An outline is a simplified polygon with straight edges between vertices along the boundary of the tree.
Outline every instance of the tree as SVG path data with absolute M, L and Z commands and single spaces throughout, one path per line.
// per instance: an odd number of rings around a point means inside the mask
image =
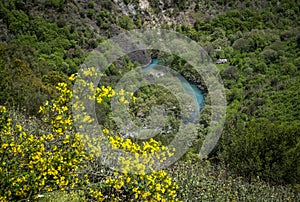
M 261 52 L 260 55 L 266 62 L 268 64 L 275 62 L 275 61 L 278 57 L 278 55 L 277 51 L 276 51 L 272 49 L 267 48 Z
M 293 183 L 299 183 L 300 176 L 299 175 L 299 157 L 300 151 L 299 136 L 299 124 L 297 121 L 289 122 L 272 122 L 266 119 L 253 119 L 244 126 L 239 124 L 237 129 L 231 126 L 227 129 L 231 136 L 226 136 L 227 140 L 223 140 L 223 150 L 221 154 L 223 159 L 229 167 L 240 174 L 252 178 L 259 176 L 266 180 L 282 183 L 286 182 Z
M 239 76 L 238 73 L 238 69 L 234 66 L 230 66 L 222 72 L 222 77 L 226 79 L 232 79 L 237 81 Z
M 249 39 L 242 38 L 238 39 L 234 42 L 232 46 L 235 50 L 240 50 L 238 51 L 245 52 L 250 51 L 251 47 L 251 43 L 250 39 Z
M 264 74 L 266 72 L 267 68 L 267 66 L 265 62 L 262 61 L 260 62 L 254 66 L 254 71 L 257 72 Z
M 119 19 L 119 23 L 120 27 L 127 30 L 132 29 L 134 28 L 134 24 L 132 19 L 128 16 L 123 16 Z

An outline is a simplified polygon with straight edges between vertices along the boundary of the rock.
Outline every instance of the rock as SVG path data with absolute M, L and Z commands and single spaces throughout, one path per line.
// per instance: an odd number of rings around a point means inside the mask
M 150 55 L 146 50 L 141 50 L 143 51 L 137 51 L 129 54 L 130 59 L 131 57 L 132 62 L 137 62 L 142 66 L 146 66 L 150 64 L 152 59 Z
M 139 0 L 139 6 L 142 11 L 143 9 L 143 11 L 148 9 L 149 5 L 149 4 L 148 0 Z

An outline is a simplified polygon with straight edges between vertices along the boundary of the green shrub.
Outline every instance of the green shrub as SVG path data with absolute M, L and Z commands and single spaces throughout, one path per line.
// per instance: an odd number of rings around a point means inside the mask
M 300 200 L 300 193 L 294 190 L 294 189 L 279 185 L 273 186 L 265 182 L 259 178 L 255 178 L 251 182 L 247 182 L 244 178 L 233 175 L 220 163 L 214 164 L 209 161 L 203 161 L 198 160 L 194 161 L 178 162 L 169 168 L 169 172 L 178 183 L 179 187 L 179 198 L 185 201 L 237 201 L 289 201 L 291 202 Z
M 273 123 L 265 119 L 255 119 L 243 126 L 239 126 L 235 128 L 231 127 L 227 132 L 230 131 L 230 135 L 225 135 L 222 142 L 223 150 L 220 155 L 226 165 L 236 173 L 240 174 L 249 178 L 259 176 L 266 180 L 283 183 L 299 183 L 300 175 L 300 154 L 299 131 L 300 126 L 298 121 L 286 123 L 277 122 Z

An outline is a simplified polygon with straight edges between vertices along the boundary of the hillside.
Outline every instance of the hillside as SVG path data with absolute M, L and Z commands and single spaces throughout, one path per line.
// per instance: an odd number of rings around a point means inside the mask
M 2 0 L 0 4 L 0 143 L 0 176 L 3 180 L 0 184 L 0 200 L 14 201 L 37 198 L 38 194 L 43 194 L 41 201 L 59 195 L 56 200 L 66 200 L 119 201 L 182 201 L 300 201 L 300 96 L 299 92 L 300 82 L 300 2 L 295 0 L 249 1 L 199 0 L 195 1 L 161 0 L 18 0 L 6 1 Z M 146 65 L 155 57 L 160 65 L 171 67 L 190 83 L 199 87 L 205 98 L 197 127 L 197 137 L 183 157 L 161 172 L 156 171 L 145 175 L 117 174 L 101 164 L 97 158 L 90 157 L 78 137 L 71 111 L 72 91 L 75 77 L 89 53 L 107 40 L 129 29 L 155 28 L 175 31 L 188 37 L 202 47 L 214 63 L 225 62 L 216 65 L 225 87 L 227 104 L 225 125 L 218 144 L 205 160 L 200 160 L 199 154 L 201 146 L 210 128 L 211 104 L 207 85 L 191 65 L 180 57 L 156 50 L 132 53 L 116 61 L 107 69 L 97 90 L 95 110 L 97 121 L 117 147 L 140 155 L 150 148 L 170 154 L 163 145 L 170 143 L 180 128 L 182 113 L 178 99 L 168 89 L 155 85 L 144 86 L 134 93 L 113 91 L 126 73 L 140 66 Z M 160 105 L 169 109 L 164 111 L 170 117 L 161 130 L 169 133 L 157 135 L 149 144 L 134 138 L 119 138 L 128 133 L 113 116 L 111 104 L 114 95 L 127 106 L 138 127 L 143 127 L 148 122 L 163 122 L 150 117 L 153 106 Z M 41 159 L 53 159 L 48 164 L 35 160 L 35 154 Z M 59 170 L 56 175 L 62 180 L 57 182 L 54 173 Z M 36 161 L 36 169 L 28 165 Z M 191 129 L 186 127 L 186 139 Z M 66 160 L 60 161 L 60 153 Z M 189 102 L 188 96 L 182 99 Z

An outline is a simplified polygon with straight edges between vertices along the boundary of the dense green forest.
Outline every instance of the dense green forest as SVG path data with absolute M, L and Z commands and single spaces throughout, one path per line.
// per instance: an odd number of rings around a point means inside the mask
M 87 177 L 90 181 L 89 185 L 80 184 L 75 188 L 66 186 L 63 191 L 59 185 L 53 185 L 49 177 L 45 185 L 29 190 L 23 195 L 18 194 L 18 188 L 7 188 L 11 183 L 12 174 L 5 172 L 5 163 L 15 162 L 14 166 L 22 165 L 11 159 L 18 158 L 5 153 L 7 126 L 10 119 L 12 128 L 22 125 L 26 133 L 42 138 L 42 131 L 50 131 L 52 121 L 44 122 L 44 115 L 39 113 L 46 100 L 56 102 L 64 87 L 57 88 L 58 84 L 64 82 L 70 91 L 74 82 L 68 78 L 77 72 L 89 53 L 105 40 L 127 30 L 146 28 L 159 28 L 176 31 L 194 40 L 206 51 L 213 61 L 224 58 L 229 61 L 224 64 L 216 64 L 226 90 L 227 107 L 225 126 L 218 144 L 205 160 L 199 160 L 199 148 L 209 128 L 210 112 L 209 92 L 201 78 L 186 61 L 176 56 L 150 49 L 147 57 L 155 55 L 160 64 L 170 66 L 201 89 L 206 97 L 199 121 L 198 137 L 185 155 L 177 162 L 164 171 L 179 185 L 176 191 L 176 199 L 166 197 L 166 201 L 232 201 L 300 201 L 300 31 L 300 2 L 296 0 L 278 0 L 266 1 L 250 0 L 246 1 L 204 0 L 191 1 L 165 0 L 119 0 L 115 1 L 101 0 L 0 0 L 0 106 L 5 106 L 8 111 L 0 109 L 0 161 L 0 200 L 14 201 L 30 199 L 45 201 L 62 201 L 66 200 L 77 201 L 89 200 L 108 201 L 164 201 L 156 195 L 149 199 L 135 198 L 135 188 L 143 185 L 126 185 L 124 189 L 114 188 L 95 177 L 102 174 L 113 175 L 112 171 L 102 166 L 95 160 L 84 160 L 89 165 L 79 172 L 93 173 Z M 141 88 L 135 93 L 136 103 L 130 103 L 131 113 L 138 117 L 147 117 L 152 105 L 165 103 L 170 108 L 178 104 L 172 93 L 155 85 Z M 113 64 L 106 70 L 102 85 L 114 87 L 126 72 L 140 65 L 129 56 L 125 56 Z M 97 118 L 100 124 L 114 134 L 118 133 L 118 126 L 111 118 L 110 99 L 105 98 L 96 105 Z M 178 127 L 178 108 L 167 112 L 172 117 L 168 122 L 174 129 L 170 134 L 157 136 L 154 140 L 165 144 L 172 140 Z M 99 183 L 103 199 L 86 192 L 83 187 Z M 15 129 L 11 129 L 16 141 L 21 133 Z M 17 167 L 20 175 L 30 170 Z M 149 197 L 146 193 L 142 192 L 140 197 Z M 44 194 L 40 199 L 36 199 L 37 194 Z

